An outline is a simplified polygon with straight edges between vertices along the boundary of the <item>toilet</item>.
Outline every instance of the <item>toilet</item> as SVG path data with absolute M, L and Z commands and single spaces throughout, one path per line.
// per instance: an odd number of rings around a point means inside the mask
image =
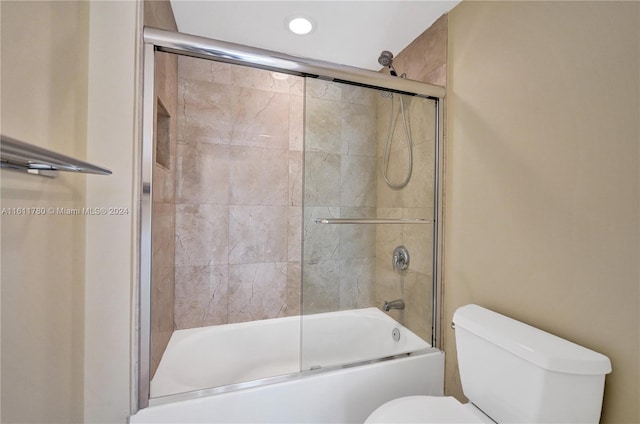
M 474 304 L 461 307 L 455 313 L 453 319 L 459 369 L 463 392 L 470 402 L 463 405 L 453 397 L 411 396 L 395 399 L 380 406 L 368 417 L 365 423 L 531 423 L 599 423 L 606 375 L 611 372 L 611 362 L 606 356 Z

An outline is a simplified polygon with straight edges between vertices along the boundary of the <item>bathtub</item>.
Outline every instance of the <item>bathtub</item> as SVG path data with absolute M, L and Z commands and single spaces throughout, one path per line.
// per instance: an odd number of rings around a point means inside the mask
M 444 375 L 444 353 L 434 348 L 377 308 L 351 310 L 174 331 L 151 384 L 151 406 L 130 417 L 130 423 L 170 423 L 193 422 L 221 423 L 240 422 L 281 422 L 336 423 L 362 422 L 378 405 L 397 397 L 417 394 L 442 395 Z

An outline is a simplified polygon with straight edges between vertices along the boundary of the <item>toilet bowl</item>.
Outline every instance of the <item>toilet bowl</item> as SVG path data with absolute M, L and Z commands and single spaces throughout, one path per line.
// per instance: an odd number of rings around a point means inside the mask
M 420 396 L 409 396 L 392 400 L 380 406 L 366 419 L 365 424 L 378 424 L 435 423 L 456 423 L 460 424 L 473 423 L 494 423 L 491 419 L 470 403 L 462 404 L 452 397 Z

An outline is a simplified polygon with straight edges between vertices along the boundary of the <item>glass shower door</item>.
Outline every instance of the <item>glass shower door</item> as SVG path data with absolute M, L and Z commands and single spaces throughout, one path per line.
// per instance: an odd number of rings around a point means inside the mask
M 433 266 L 434 261 L 433 236 L 436 122 L 436 106 L 433 100 L 347 84 L 307 78 L 305 92 L 302 294 L 302 341 L 301 362 L 303 370 L 345 365 L 378 359 L 427 347 L 432 335 Z M 407 268 L 393 267 L 395 249 L 401 246 L 409 252 Z M 391 187 L 408 178 L 403 188 Z M 387 311 L 384 302 L 393 302 Z M 387 165 L 383 174 L 383 162 Z
M 197 58 L 157 52 L 156 121 L 161 124 L 163 117 L 172 117 L 167 136 L 161 137 L 162 125 L 156 125 L 153 189 L 151 308 L 150 393 L 153 398 L 179 393 L 240 384 L 300 372 L 300 269 L 302 214 L 302 114 L 304 81 L 301 77 Z M 160 162 L 162 139 L 166 138 L 168 160 Z

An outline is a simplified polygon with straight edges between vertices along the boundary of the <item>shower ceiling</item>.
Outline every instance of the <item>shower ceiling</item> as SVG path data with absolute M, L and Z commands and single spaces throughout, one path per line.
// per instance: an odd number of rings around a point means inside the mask
M 381 50 L 390 50 L 396 55 L 442 15 L 457 5 L 460 0 L 442 1 L 235 1 L 207 1 L 171 0 L 179 31 L 225 41 L 306 57 L 373 70 L 381 69 L 377 59 Z M 312 18 L 317 27 L 308 35 L 295 35 L 286 28 L 287 18 L 299 15 Z

